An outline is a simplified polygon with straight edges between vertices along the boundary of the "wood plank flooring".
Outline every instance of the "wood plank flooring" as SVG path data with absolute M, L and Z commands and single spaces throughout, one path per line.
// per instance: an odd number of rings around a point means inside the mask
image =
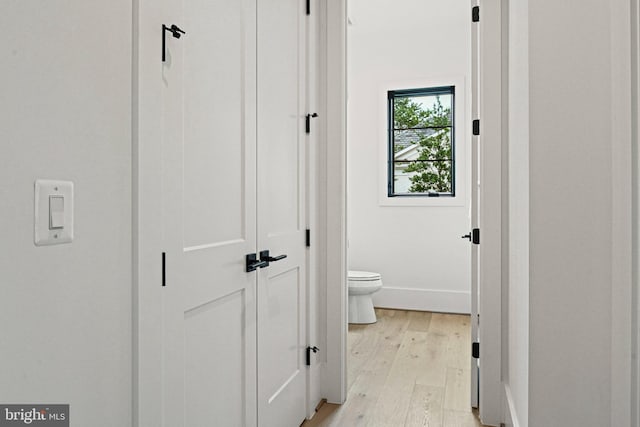
M 470 408 L 469 392 L 470 328 L 468 315 L 460 315 L 381 309 L 376 309 L 378 323 L 371 325 L 349 325 L 348 344 L 348 398 L 344 405 L 323 404 L 313 418 L 303 423 L 301 427 L 351 427 L 356 426 L 379 427 L 423 426 L 434 427 L 483 427 Z

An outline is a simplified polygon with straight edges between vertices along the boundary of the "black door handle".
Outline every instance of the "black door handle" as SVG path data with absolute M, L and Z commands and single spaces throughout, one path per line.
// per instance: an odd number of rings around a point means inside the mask
M 247 272 L 251 272 L 257 270 L 257 268 L 260 268 L 268 266 L 268 262 L 267 261 L 259 260 L 257 259 L 257 255 L 254 253 L 250 254 L 246 254 L 246 267 L 245 271 Z
M 463 239 L 465 239 L 465 238 L 470 240 L 470 242 L 472 238 L 471 233 L 469 233 L 460 237 Z
M 274 262 L 287 258 L 287 254 L 278 255 L 280 256 L 271 257 L 269 253 L 269 250 L 265 250 L 260 252 L 260 260 L 266 262 L 266 265 L 262 266 L 260 266 L 261 268 L 266 267 L 268 267 L 270 262 Z

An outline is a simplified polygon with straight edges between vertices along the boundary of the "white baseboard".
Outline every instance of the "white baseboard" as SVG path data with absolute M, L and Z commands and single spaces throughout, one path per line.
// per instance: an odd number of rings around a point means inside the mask
M 412 310 L 470 314 L 470 292 L 466 291 L 450 291 L 442 290 L 383 287 L 381 290 L 373 295 L 373 302 L 375 307 Z
M 505 399 L 504 412 L 504 419 L 505 427 L 521 427 L 516 412 L 514 403 L 511 391 L 509 385 L 505 383 L 504 388 L 504 395 Z

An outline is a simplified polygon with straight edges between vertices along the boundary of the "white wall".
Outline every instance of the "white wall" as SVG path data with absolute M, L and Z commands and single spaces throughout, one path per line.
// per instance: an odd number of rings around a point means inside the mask
M 518 426 L 574 426 L 630 425 L 628 373 L 630 364 L 629 334 L 620 339 L 620 330 L 629 331 L 630 304 L 620 296 L 631 293 L 629 245 L 631 180 L 630 163 L 630 103 L 629 57 L 629 1 L 590 0 L 563 2 L 510 2 L 509 49 L 509 194 L 510 218 L 508 375 L 505 381 L 510 422 Z
M 612 153 L 611 134 L 611 36 L 610 1 L 600 0 L 558 2 L 545 0 L 529 3 L 529 148 L 530 228 L 529 411 L 529 425 L 566 425 L 597 426 L 608 425 L 610 416 L 611 298 Z
M 126 426 L 131 424 L 131 32 L 131 0 L 116 0 L 105 2 L 71 0 L 63 2 L 34 1 L 3 2 L 0 22 L 4 35 L 0 45 L 2 86 L 0 100 L 0 210 L 3 228 L 0 244 L 0 323 L 2 330 L 0 345 L 0 403 L 70 403 L 71 426 Z M 39 178 L 70 180 L 75 183 L 75 241 L 71 244 L 43 247 L 34 246 L 34 181 Z
M 404 0 L 391 2 L 380 0 L 349 0 L 349 14 L 352 24 L 348 28 L 348 215 L 349 269 L 376 271 L 382 273 L 384 288 L 373 298 L 376 306 L 455 312 L 470 312 L 470 243 L 459 237 L 469 231 L 469 164 L 470 118 L 471 24 L 469 3 L 464 0 Z M 464 106 L 457 111 L 456 149 L 460 155 L 457 166 L 460 173 L 455 187 L 459 195 L 455 200 L 430 200 L 437 206 L 389 206 L 380 204 L 380 193 L 386 192 L 386 141 L 385 88 L 399 88 L 425 83 L 445 84 L 457 81 L 456 96 Z

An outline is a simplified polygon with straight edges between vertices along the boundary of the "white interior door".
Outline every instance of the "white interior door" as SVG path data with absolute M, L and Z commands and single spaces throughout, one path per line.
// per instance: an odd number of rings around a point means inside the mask
M 166 33 L 166 60 L 163 64 L 163 187 L 164 243 L 166 254 L 166 285 L 163 292 L 163 342 L 163 426 L 256 426 L 256 294 L 257 272 L 245 272 L 245 255 L 256 251 L 256 72 L 256 0 L 176 0 L 172 16 L 178 26 L 186 32 L 179 40 Z
M 471 335 L 473 344 L 479 341 L 479 246 L 472 243 L 471 256 Z M 479 185 L 480 187 L 478 136 L 473 135 L 471 147 L 472 151 L 471 180 L 471 229 L 479 229 Z M 472 117 L 475 121 L 479 116 L 479 35 L 478 22 L 472 22 L 472 43 Z M 472 356 L 470 361 L 471 367 L 470 395 L 472 407 L 478 407 L 479 397 L 479 388 L 478 375 L 479 371 L 478 360 Z M 478 5 L 477 0 L 471 0 L 472 8 Z
M 304 31 L 305 19 L 304 2 L 297 0 L 258 1 L 258 247 L 260 251 L 269 250 L 271 257 L 286 256 L 261 269 L 258 286 L 258 421 L 260 426 L 271 427 L 299 426 L 305 417 L 306 397 L 306 343 L 305 204 L 305 113 L 304 109 L 305 85 Z

